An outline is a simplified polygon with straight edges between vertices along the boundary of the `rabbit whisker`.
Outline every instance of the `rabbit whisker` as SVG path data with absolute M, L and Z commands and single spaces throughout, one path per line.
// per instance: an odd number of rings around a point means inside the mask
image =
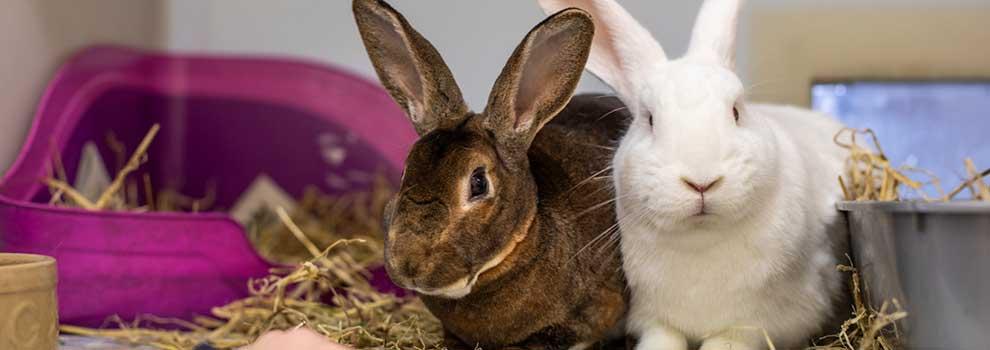
M 591 181 L 592 181 L 598 176 L 602 175 L 602 174 L 612 170 L 612 165 L 607 166 L 607 167 L 592 174 L 587 178 L 579 182 L 569 189 L 566 193 L 570 193 L 579 187 L 586 184 Z
M 583 216 L 591 212 L 601 208 L 615 202 L 621 198 L 615 197 L 594 205 L 578 213 L 575 217 L 578 218 Z M 623 196 L 628 196 L 628 194 Z
M 617 227 L 609 236 L 609 238 L 606 243 L 599 246 L 598 250 L 601 252 L 608 248 L 615 248 L 619 246 L 621 235 L 620 229 Z M 618 226 L 621 226 L 622 223 L 628 223 L 633 221 L 637 222 L 641 222 L 642 219 L 646 217 L 647 211 L 642 209 L 637 211 L 637 215 L 628 215 L 622 219 L 617 222 Z
M 610 233 L 604 237 L 607 238 L 596 243 L 597 247 L 595 250 L 596 257 L 603 258 L 607 254 L 613 255 L 621 252 L 620 248 L 621 246 L 621 224 L 609 232 Z
M 596 100 L 601 99 L 614 98 L 618 98 L 618 96 L 610 94 L 604 94 L 602 95 L 593 97 L 592 99 Z
M 613 198 L 592 206 L 578 213 L 578 214 L 574 217 L 579 218 L 591 212 L 606 206 L 613 203 L 617 201 L 617 198 Z
M 622 110 L 626 110 L 629 108 L 626 106 L 621 106 L 623 107 L 616 108 L 606 113 L 599 117 L 596 121 L 600 121 L 609 116 L 617 112 L 624 111 Z
M 420 185 L 418 184 L 414 184 L 416 185 L 412 185 L 396 194 L 395 198 L 402 198 L 405 194 Z
M 744 96 L 748 98 L 760 95 L 767 92 L 773 92 L 773 89 L 769 90 L 761 89 L 762 88 L 781 84 L 781 80 L 767 80 L 761 82 L 755 83 L 748 86 L 744 91 Z
M 620 222 L 624 219 L 628 217 L 633 214 L 640 215 L 643 213 L 630 213 L 616 221 L 616 223 L 612 225 L 594 238 L 577 251 L 575 254 L 570 260 L 573 260 L 584 251 L 598 242 L 607 237 L 613 233 L 618 231 Z
M 618 148 L 611 146 L 607 146 L 594 144 L 584 143 L 574 143 L 577 145 L 589 147 L 597 148 L 609 151 L 614 151 Z
M 610 198 L 613 191 L 612 181 L 607 181 L 609 182 L 604 183 L 591 191 L 584 193 L 585 194 L 579 198 L 582 200 L 587 199 L 597 195 L 605 191 L 609 192 Z M 605 176 L 601 177 L 596 177 L 589 180 L 593 181 L 611 180 L 613 176 Z M 576 188 L 571 190 L 568 194 L 574 194 Z

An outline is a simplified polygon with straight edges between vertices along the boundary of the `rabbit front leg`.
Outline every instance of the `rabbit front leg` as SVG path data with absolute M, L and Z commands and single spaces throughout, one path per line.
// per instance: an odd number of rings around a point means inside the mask
M 761 331 L 748 329 L 735 329 L 725 331 L 715 336 L 705 339 L 702 343 L 700 350 L 763 350 L 767 349 L 768 345 Z
M 528 344 L 517 346 L 505 347 L 500 350 L 549 350 L 553 349 L 572 350 L 580 350 L 599 349 L 603 348 L 594 348 L 595 344 L 585 343 L 581 343 L 575 344 L 569 347 L 560 348 L 560 346 L 556 346 L 548 344 L 543 344 L 538 343 L 534 344 Z
M 479 348 L 476 346 L 471 346 L 465 343 L 457 337 L 450 332 L 444 329 L 444 341 L 443 339 L 444 348 L 448 350 L 473 350 Z
M 649 328 L 642 332 L 638 343 L 634 350 L 688 350 L 688 345 L 687 340 L 684 334 L 672 328 L 661 325 Z

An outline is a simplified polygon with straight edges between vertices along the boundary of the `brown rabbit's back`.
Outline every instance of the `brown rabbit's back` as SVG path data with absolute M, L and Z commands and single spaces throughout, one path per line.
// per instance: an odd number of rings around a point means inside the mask
M 557 240 L 555 263 L 559 272 L 565 276 L 575 276 L 567 288 L 575 295 L 583 295 L 590 300 L 578 301 L 574 305 L 588 305 L 585 309 L 572 310 L 572 314 L 586 322 L 605 324 L 623 316 L 625 309 L 625 286 L 615 224 L 614 195 L 611 177 L 611 163 L 615 147 L 633 118 L 622 103 L 616 97 L 603 95 L 578 95 L 573 98 L 566 108 L 538 134 L 529 153 L 531 170 L 538 186 L 539 210 L 543 223 L 563 238 Z
M 614 205 L 606 204 L 614 198 L 611 177 L 611 163 L 618 141 L 623 135 L 632 117 L 623 103 L 613 95 L 576 95 L 562 112 L 539 132 L 529 152 L 531 170 L 537 183 L 541 207 L 567 216 L 562 218 L 573 220 L 583 235 L 575 238 L 579 240 L 592 239 L 613 225 L 615 221 Z

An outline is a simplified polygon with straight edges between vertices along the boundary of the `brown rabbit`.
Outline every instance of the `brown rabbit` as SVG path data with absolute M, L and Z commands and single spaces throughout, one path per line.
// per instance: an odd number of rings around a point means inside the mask
M 433 46 L 411 27 L 404 18 L 386 3 L 376 0 L 355 0 L 353 9 L 365 46 L 382 82 L 410 118 L 421 136 L 408 156 L 400 191 L 386 210 L 386 268 L 394 283 L 417 292 L 444 325 L 447 348 L 498 348 L 567 349 L 602 345 L 611 335 L 620 335 L 626 308 L 626 295 L 619 254 L 614 245 L 615 218 L 608 172 L 614 142 L 619 139 L 631 117 L 616 98 L 601 96 L 580 96 L 570 100 L 587 59 L 594 29 L 588 13 L 572 8 L 554 14 L 534 28 L 517 47 L 496 82 L 484 113 L 469 112 L 451 73 Z

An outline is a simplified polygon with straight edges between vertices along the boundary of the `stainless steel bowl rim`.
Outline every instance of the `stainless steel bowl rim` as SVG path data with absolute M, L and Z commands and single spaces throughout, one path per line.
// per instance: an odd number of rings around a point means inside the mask
M 894 213 L 925 213 L 938 214 L 985 215 L 990 214 L 990 202 L 968 201 L 935 202 L 915 201 L 902 201 L 894 202 L 886 201 L 882 202 L 878 201 L 840 201 L 836 206 L 839 211 L 880 211 Z

